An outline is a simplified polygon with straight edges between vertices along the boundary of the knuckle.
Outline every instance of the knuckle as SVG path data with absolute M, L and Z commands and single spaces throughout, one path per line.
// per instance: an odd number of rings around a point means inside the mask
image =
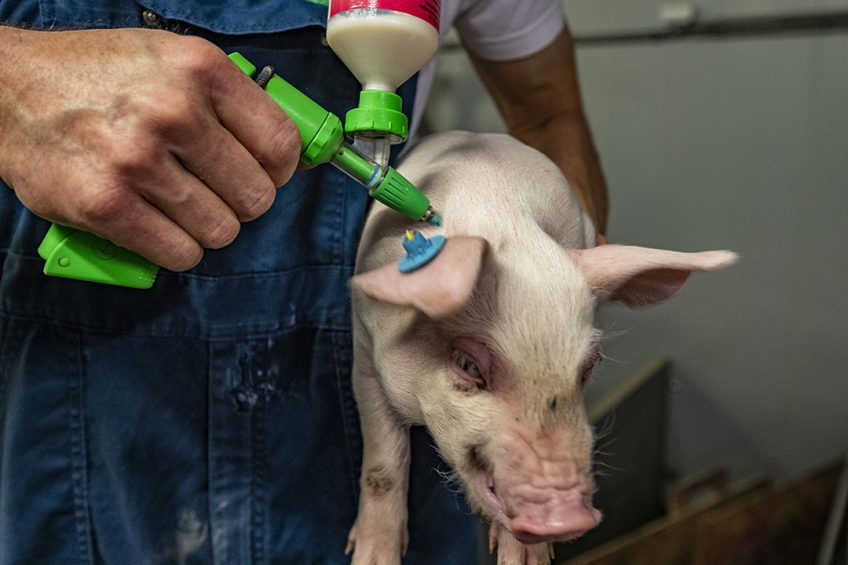
M 160 151 L 151 142 L 150 137 L 140 133 L 135 133 L 113 141 L 108 150 L 107 160 L 110 167 L 119 178 L 136 177 L 140 175 L 147 175 L 156 165 Z
M 174 210 L 189 210 L 196 204 L 197 198 L 197 191 L 191 183 L 176 182 L 170 183 L 162 183 L 154 189 L 157 197 L 167 201 L 170 208 Z
M 152 160 L 150 154 L 137 147 L 133 147 L 114 156 L 112 162 L 116 173 L 122 178 L 131 177 L 135 177 L 145 173 L 150 169 Z
M 300 158 L 301 140 L 300 133 L 296 125 L 291 119 L 284 118 L 271 133 L 267 154 L 260 156 L 259 162 L 265 166 L 274 182 L 278 186 L 284 184 L 291 176 Z
M 177 59 L 176 63 L 184 77 L 194 80 L 204 81 L 217 66 L 221 64 L 222 57 L 226 57 L 223 52 L 207 40 L 194 36 L 183 36 L 181 40 L 180 52 L 176 55 Z
M 236 218 L 230 215 L 225 215 L 204 237 L 203 246 L 207 248 L 218 249 L 229 245 L 237 236 L 240 230 L 241 224 Z
M 170 136 L 181 133 L 190 128 L 195 121 L 196 105 L 188 93 L 181 90 L 176 90 L 153 96 L 148 100 L 147 119 L 148 128 L 155 133 Z
M 119 222 L 129 218 L 133 203 L 132 199 L 126 191 L 116 187 L 96 191 L 81 203 L 81 216 L 84 222 L 94 226 Z

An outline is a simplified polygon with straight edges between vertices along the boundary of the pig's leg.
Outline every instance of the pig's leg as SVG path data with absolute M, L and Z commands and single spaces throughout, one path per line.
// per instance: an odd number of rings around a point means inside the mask
M 408 540 L 407 523 L 407 498 L 410 452 L 408 427 L 401 424 L 390 408 L 371 358 L 371 348 L 358 343 L 355 347 L 353 375 L 353 386 L 360 416 L 363 440 L 363 458 L 360 484 L 361 488 L 358 515 L 349 535 L 346 554 L 353 552 L 352 565 L 388 565 L 399 564 L 401 555 L 405 554 Z
M 494 522 L 490 525 L 489 536 L 489 542 L 490 552 L 497 546 L 497 565 L 549 565 L 553 556 L 552 544 L 544 543 L 526 545 L 516 540 L 512 534 L 498 523 Z

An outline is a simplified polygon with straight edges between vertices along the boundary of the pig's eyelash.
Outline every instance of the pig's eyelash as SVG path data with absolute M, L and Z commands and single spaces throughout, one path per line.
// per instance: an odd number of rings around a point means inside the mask
M 595 343 L 589 355 L 584 363 L 581 375 L 580 383 L 583 387 L 587 386 L 590 381 L 594 369 L 603 362 L 604 357 L 600 343 Z
M 462 377 L 478 390 L 486 390 L 486 382 L 481 372 L 477 363 L 468 355 L 458 350 L 454 350 L 451 355 L 451 359 L 456 368 L 459 372 L 463 373 Z

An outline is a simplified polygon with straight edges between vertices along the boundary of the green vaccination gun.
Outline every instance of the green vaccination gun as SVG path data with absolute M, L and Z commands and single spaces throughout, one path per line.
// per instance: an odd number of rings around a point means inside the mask
M 274 73 L 272 67 L 265 67 L 255 79 L 297 125 L 302 139 L 301 160 L 305 165 L 312 166 L 331 163 L 365 187 L 376 200 L 414 220 L 423 220 L 439 226 L 442 218 L 431 207 L 428 199 L 392 167 L 379 163 L 362 153 L 345 140 L 341 120 Z M 89 233 L 53 223 L 38 249 L 39 255 L 45 260 L 44 273 L 48 275 L 147 290 L 154 284 L 159 267 L 141 256 Z M 247 75 L 253 77 L 257 68 L 239 53 L 232 53 L 229 58 Z M 400 111 L 398 98 L 397 109 L 386 114 L 406 118 Z

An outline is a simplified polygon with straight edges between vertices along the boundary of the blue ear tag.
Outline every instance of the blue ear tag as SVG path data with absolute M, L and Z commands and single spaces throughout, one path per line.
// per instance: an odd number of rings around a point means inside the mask
M 436 235 L 429 239 L 423 236 L 420 232 L 416 231 L 414 233 L 407 230 L 405 236 L 402 241 L 403 246 L 407 253 L 407 256 L 401 259 L 398 263 L 399 272 L 406 273 L 411 272 L 424 266 L 437 256 L 444 246 L 446 239 L 443 235 Z

